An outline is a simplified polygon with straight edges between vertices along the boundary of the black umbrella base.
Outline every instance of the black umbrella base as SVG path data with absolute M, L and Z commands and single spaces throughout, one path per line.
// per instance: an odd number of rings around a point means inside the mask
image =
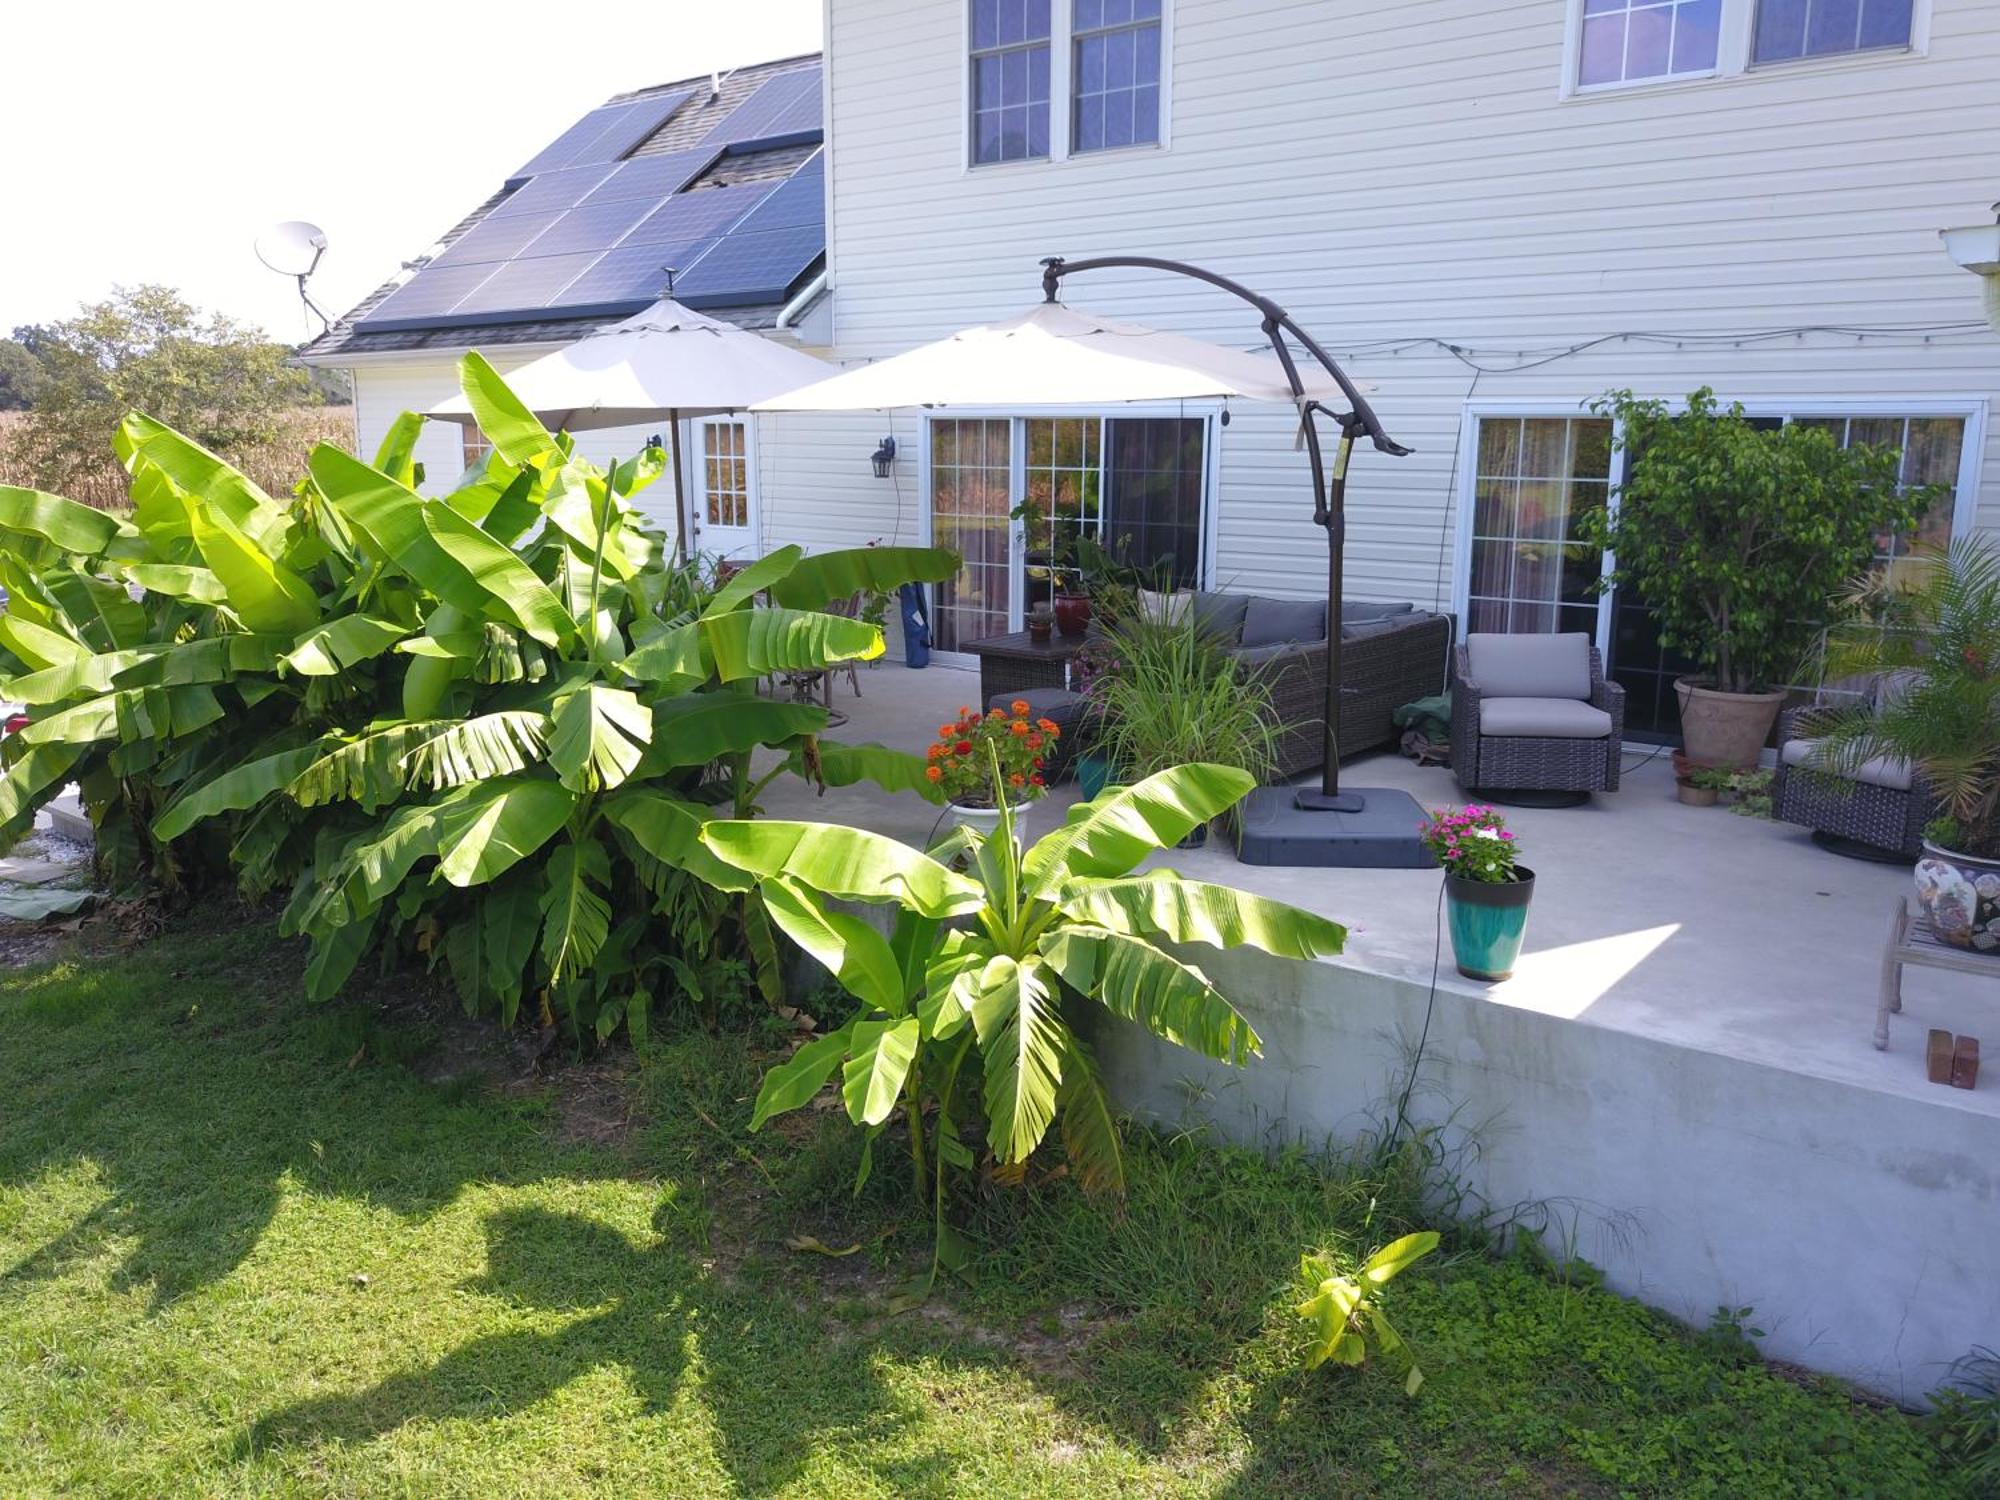
M 1305 868 L 1434 868 L 1433 858 L 1419 841 L 1418 832 L 1427 814 L 1408 792 L 1384 788 L 1344 788 L 1331 807 L 1319 791 L 1282 786 L 1256 789 L 1238 807 L 1240 861 L 1250 865 Z

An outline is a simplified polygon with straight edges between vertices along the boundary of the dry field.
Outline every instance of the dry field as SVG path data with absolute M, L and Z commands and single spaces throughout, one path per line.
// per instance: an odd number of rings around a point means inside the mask
M 275 441 L 223 455 L 274 496 L 288 495 L 302 474 L 306 455 L 320 441 L 330 442 L 350 450 L 354 448 L 353 409 L 349 406 L 294 407 L 286 416 L 282 432 Z M 0 484 L 36 486 L 36 477 L 20 447 L 25 413 L 0 412 Z M 101 509 L 124 509 L 128 503 L 124 474 L 114 467 L 57 487 L 70 498 Z

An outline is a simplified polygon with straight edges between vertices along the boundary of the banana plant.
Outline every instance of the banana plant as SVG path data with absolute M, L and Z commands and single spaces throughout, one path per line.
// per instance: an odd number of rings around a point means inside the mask
M 1306 1357 L 1306 1367 L 1310 1370 L 1330 1361 L 1347 1366 L 1360 1366 L 1368 1356 L 1370 1335 L 1382 1353 L 1406 1352 L 1407 1342 L 1389 1321 L 1381 1305 L 1381 1292 L 1390 1280 L 1436 1249 L 1441 1239 L 1436 1231 L 1422 1231 L 1402 1237 L 1376 1250 L 1352 1277 L 1342 1273 L 1327 1254 L 1307 1254 L 1301 1260 L 1301 1274 L 1312 1294 L 1296 1308 L 1313 1333 Z M 1406 1394 L 1415 1397 L 1425 1378 L 1415 1358 L 1411 1356 L 1404 1382 Z
M 764 1077 L 751 1127 L 805 1104 L 838 1072 L 848 1118 L 868 1132 L 864 1178 L 876 1136 L 900 1109 L 919 1191 L 930 1195 L 938 1226 L 936 1264 L 950 1264 L 961 1251 L 945 1223 L 948 1175 L 974 1164 L 973 1139 L 981 1139 L 1001 1178 L 1017 1179 L 1055 1124 L 1073 1170 L 1087 1190 L 1121 1193 L 1125 1177 L 1111 1106 L 1078 1022 L 1088 1005 L 1207 1057 L 1238 1065 L 1261 1052 L 1261 1040 L 1227 995 L 1184 950 L 1252 947 L 1302 961 L 1342 950 L 1342 925 L 1277 901 L 1138 865 L 1236 804 L 1255 784 L 1242 770 L 1198 763 L 1174 768 L 1074 807 L 1064 824 L 1022 853 L 1009 806 L 990 838 L 966 829 L 929 854 L 867 830 L 803 822 L 716 820 L 701 828 L 700 841 L 719 860 L 754 882 L 772 921 L 833 975 L 861 1006 L 844 1025 L 810 1042 Z M 891 935 L 829 901 L 873 903 L 899 908 Z
M 142 415 L 125 421 L 117 445 L 133 479 L 129 522 L 39 492 L 0 489 L 0 578 L 11 598 L 0 624 L 0 693 L 29 704 L 33 722 L 0 747 L 0 842 L 19 833 L 65 780 L 78 780 L 105 847 L 126 850 L 131 871 L 168 884 L 227 869 L 254 895 L 291 887 L 282 930 L 309 938 L 308 995 L 330 996 L 372 952 L 387 964 L 412 953 L 448 969 L 467 1004 L 512 1019 L 528 997 L 545 1023 L 563 1015 L 579 1031 L 643 1030 L 654 999 L 671 992 L 711 1005 L 735 949 L 753 954 L 767 995 L 775 995 L 777 953 L 758 893 L 698 843 L 700 824 L 719 812 L 747 818 L 773 776 L 868 779 L 927 792 L 919 759 L 872 746 L 818 747 L 825 710 L 756 696 L 758 678 L 880 656 L 881 630 L 818 607 L 853 590 L 949 577 L 957 560 L 941 549 L 879 548 L 808 556 L 784 546 L 725 582 L 697 564 L 676 563 L 631 500 L 664 471 L 657 449 L 605 470 L 580 459 L 566 434 L 550 433 L 476 353 L 462 361 L 462 384 L 495 452 L 442 497 L 421 493 L 413 414 L 394 424 L 372 463 L 322 444 L 294 496 L 281 504 L 215 455 Z

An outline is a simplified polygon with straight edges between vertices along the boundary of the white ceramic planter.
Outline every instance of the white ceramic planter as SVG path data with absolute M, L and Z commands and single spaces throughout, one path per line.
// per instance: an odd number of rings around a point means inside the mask
M 998 808 L 981 808 L 952 803 L 949 807 L 949 818 L 952 828 L 969 827 L 988 837 L 996 833 L 1000 825 L 1002 811 Z

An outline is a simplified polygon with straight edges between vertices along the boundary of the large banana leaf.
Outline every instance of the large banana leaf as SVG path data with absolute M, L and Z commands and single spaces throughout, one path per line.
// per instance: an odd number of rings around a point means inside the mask
M 1039 1145 L 1055 1115 L 1069 1033 L 1058 1013 L 1056 999 L 1042 964 L 1001 954 L 993 958 L 977 976 L 972 1018 L 984 1063 L 984 1098 L 989 1126 L 989 1144 L 1003 1163 L 1024 1162 Z
M 470 616 L 490 615 L 522 628 L 547 645 L 556 646 L 575 635 L 575 623 L 552 592 L 513 552 L 439 502 L 430 501 L 331 445 L 321 444 L 308 461 L 315 480 L 337 510 L 365 536 L 375 551 L 441 600 Z
M 514 777 L 476 785 L 470 795 L 447 806 L 439 815 L 437 837 L 440 871 L 449 883 L 461 887 L 480 885 L 495 879 L 540 848 L 564 826 L 574 806 L 574 796 L 561 784 L 542 779 Z
M 856 1123 L 870 1126 L 881 1125 L 892 1113 L 921 1041 L 921 1024 L 914 1015 L 896 1019 L 862 1020 L 852 1023 L 850 1053 L 843 1069 L 843 1097 L 850 1117 Z
M 679 767 L 698 766 L 765 745 L 779 745 L 824 729 L 827 718 L 825 710 L 816 706 L 727 693 L 701 693 L 664 699 L 653 708 L 651 742 L 639 774 L 651 775 Z
M 913 792 L 932 803 L 941 804 L 946 800 L 941 788 L 927 778 L 928 763 L 924 758 L 872 743 L 856 744 L 819 740 L 794 748 L 788 762 L 793 773 L 831 787 L 844 787 L 867 780 L 891 792 Z
M 383 653 L 408 634 L 405 628 L 392 621 L 361 614 L 348 614 L 318 625 L 301 636 L 282 660 L 291 669 L 307 676 L 332 676 Z
M 702 830 L 702 841 L 722 860 L 759 877 L 784 874 L 823 894 L 874 902 L 897 902 L 928 916 L 949 917 L 974 911 L 984 902 L 981 886 L 903 843 L 868 831 L 833 825 L 774 821 L 713 821 Z
M 470 350 L 460 358 L 460 385 L 482 433 L 507 462 L 517 467 L 529 465 L 556 450 L 555 441 L 540 421 L 528 410 L 481 354 Z
M 1122 1195 L 1125 1187 L 1122 1153 L 1116 1124 L 1093 1058 L 1083 1041 L 1071 1032 L 1062 1061 L 1062 1079 L 1057 1098 L 1063 1141 L 1077 1180 L 1086 1192 Z
M 763 1079 L 754 1105 L 750 1128 L 757 1131 L 771 1117 L 798 1108 L 813 1098 L 840 1066 L 851 1042 L 852 1026 L 847 1026 L 807 1043 L 786 1062 L 770 1070 Z
M 646 854 L 674 868 L 686 870 L 710 886 L 726 891 L 747 891 L 753 882 L 742 870 L 718 858 L 702 841 L 701 835 L 709 809 L 661 793 L 631 788 L 603 802 L 602 811 L 613 823 L 625 830 Z
M 704 616 L 715 616 L 734 610 L 786 576 L 804 556 L 803 548 L 795 544 L 788 544 L 772 551 L 735 572 L 715 593 L 703 611 Z
M 1155 871 L 1142 876 L 1113 879 L 1076 878 L 1064 883 L 1055 893 L 1055 902 L 1071 917 L 1121 933 L 1230 948 L 1246 944 L 1283 957 L 1306 960 L 1342 952 L 1347 931 L 1342 925 L 1292 906 L 1227 887 L 1185 879 L 1169 871 Z
M 41 794 L 63 781 L 83 753 L 83 746 L 58 741 L 30 746 L 11 763 L 0 777 L 0 831 L 8 831 L 39 805 Z
M 193 440 L 155 420 L 133 412 L 122 420 L 116 444 L 129 469 L 136 471 L 140 460 L 155 467 L 179 488 L 205 502 L 268 554 L 275 555 L 282 547 L 287 515 L 255 482 Z
M 177 563 L 142 563 L 125 563 L 120 570 L 126 577 L 151 593 L 201 605 L 215 605 L 227 602 L 227 592 L 219 578 L 207 568 Z
M 133 648 L 145 642 L 149 623 L 144 608 L 132 598 L 124 587 L 69 568 L 54 568 L 38 575 L 43 591 L 76 634 L 98 652 Z M 13 578 L 7 579 L 10 613 L 28 615 L 32 596 L 16 589 Z M 36 622 L 51 626 L 55 621 L 43 620 Z
M 415 461 L 415 449 L 423 433 L 424 417 L 417 412 L 407 411 L 400 414 L 391 422 L 378 448 L 372 466 L 407 487 L 414 489 L 418 482 L 418 467 Z
M 222 585 L 231 608 L 251 630 L 295 635 L 319 623 L 320 605 L 311 585 L 265 550 L 218 509 L 196 499 L 190 502 L 188 513 L 191 535 L 204 561 Z
M 251 759 L 176 796 L 152 825 L 153 837 L 162 841 L 177 838 L 205 819 L 222 813 L 252 808 L 283 789 L 321 755 L 322 744 L 318 742 Z
M 1210 764 L 1191 764 L 1164 770 L 1132 786 L 1110 790 L 1096 800 L 1074 806 L 1063 825 L 1039 841 L 1024 857 L 1023 870 L 1030 892 L 1043 892 L 1065 875 L 1109 877 L 1126 874 L 1154 850 L 1176 844 L 1196 828 L 1231 807 L 1255 786 L 1255 778 L 1243 770 Z
M 391 723 L 327 748 L 286 787 L 287 794 L 302 806 L 314 806 L 337 800 L 353 800 L 372 807 L 394 800 L 405 788 L 420 785 L 438 789 L 466 786 L 523 771 L 545 754 L 547 719 L 530 710 L 506 710 L 466 720 L 438 720 Z
M 577 794 L 620 786 L 638 767 L 655 730 L 653 716 L 632 692 L 592 682 L 560 698 L 554 706 L 548 753 L 551 766 L 556 770 L 563 785 Z
M 120 534 L 123 524 L 110 514 L 55 495 L 19 486 L 0 484 L 0 533 L 10 532 L 41 539 L 64 551 L 87 557 L 96 557 Z
M 10 611 L 0 617 L 0 645 L 17 657 L 32 670 L 43 670 L 58 665 L 87 660 L 94 655 L 90 648 L 72 636 Z
M 283 639 L 234 633 L 165 646 L 153 644 L 129 650 L 82 656 L 0 683 L 0 693 L 29 705 L 55 704 L 85 694 L 105 693 L 116 687 L 176 686 L 227 681 L 239 671 L 269 670 L 276 664 Z
M 581 842 L 567 841 L 555 848 L 548 861 L 540 906 L 543 915 L 542 952 L 554 984 L 565 984 L 586 970 L 602 948 L 609 934 L 611 907 L 601 892 L 610 884 L 609 859 L 603 844 L 593 838 Z
M 1114 1014 L 1141 1025 L 1166 1040 L 1213 1058 L 1240 1064 L 1250 1055 L 1261 1055 L 1262 1042 L 1252 1027 L 1198 970 L 1171 957 L 1142 939 L 1106 930 L 1067 928 L 1048 935 L 1039 946 L 1051 966 L 1071 987 L 1098 1000 Z
M 939 582 L 957 575 L 961 558 L 949 549 L 896 546 L 882 546 L 835 550 L 803 557 L 780 578 L 769 585 L 772 600 L 780 606 L 796 609 L 819 609 L 831 601 L 849 598 L 853 594 L 891 591 L 906 583 Z
M 888 941 L 873 926 L 853 914 L 828 911 L 813 893 L 790 878 L 775 875 L 762 883 L 759 889 L 771 919 L 798 945 L 833 974 L 849 992 L 893 1017 L 902 1015 L 907 1008 L 907 991 L 902 970 Z

